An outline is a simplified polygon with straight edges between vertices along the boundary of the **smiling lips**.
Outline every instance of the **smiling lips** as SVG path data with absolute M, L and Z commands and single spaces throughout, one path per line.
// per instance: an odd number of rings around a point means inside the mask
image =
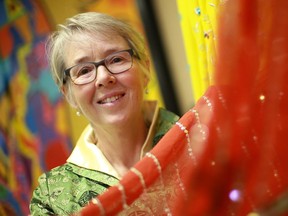
M 124 94 L 121 94 L 117 95 L 110 97 L 104 99 L 99 101 L 98 103 L 101 104 L 111 103 L 118 100 L 119 99 L 124 96 Z

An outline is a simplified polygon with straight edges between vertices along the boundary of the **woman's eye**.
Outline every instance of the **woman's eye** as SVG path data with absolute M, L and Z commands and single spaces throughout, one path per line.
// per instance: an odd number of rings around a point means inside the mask
M 86 66 L 84 67 L 82 67 L 77 73 L 77 77 L 84 75 L 88 73 L 92 72 L 94 67 Z
M 121 56 L 114 56 L 114 57 L 110 59 L 109 64 L 112 64 L 121 63 L 125 61 L 125 60 L 126 59 Z

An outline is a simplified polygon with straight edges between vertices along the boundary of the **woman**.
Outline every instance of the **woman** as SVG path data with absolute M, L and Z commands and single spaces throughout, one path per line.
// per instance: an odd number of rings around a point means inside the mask
M 70 105 L 76 109 L 78 114 L 85 116 L 90 123 L 80 137 L 75 148 L 65 164 L 55 168 L 39 177 L 39 185 L 33 193 L 30 208 L 32 215 L 66 215 L 78 212 L 93 198 L 118 182 L 124 174 L 150 150 L 173 125 L 179 119 L 176 115 L 161 108 L 157 108 L 156 102 L 144 101 L 144 93 L 149 81 L 149 59 L 146 52 L 144 42 L 137 32 L 125 23 L 107 15 L 92 12 L 77 15 L 67 20 L 66 25 L 60 25 L 60 29 L 51 35 L 47 45 L 49 58 L 54 80 Z

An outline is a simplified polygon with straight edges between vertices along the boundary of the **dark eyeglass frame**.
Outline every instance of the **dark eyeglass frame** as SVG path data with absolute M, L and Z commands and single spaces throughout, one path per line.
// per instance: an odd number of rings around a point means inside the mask
M 81 84 L 74 83 L 74 82 L 71 77 L 70 73 L 71 69 L 79 65 L 79 64 L 75 65 L 65 70 L 64 71 L 64 75 L 65 75 L 63 79 L 63 84 L 66 84 L 67 80 L 66 77 L 69 77 L 72 82 L 76 85 L 84 85 L 89 83 L 95 80 L 97 76 L 97 68 L 102 65 L 103 66 L 110 72 L 108 73 L 115 74 L 119 74 L 124 72 L 128 70 L 132 67 L 133 63 L 133 59 L 132 57 L 134 56 L 138 58 L 139 58 L 136 54 L 135 56 L 133 49 L 130 48 L 130 49 L 123 50 L 112 53 L 103 59 L 97 62 L 89 62 L 79 63 L 81 64 L 88 63 L 93 64 L 95 66 L 96 74 L 94 79 L 87 83 Z M 115 73 L 110 71 L 108 67 L 106 65 L 106 61 L 108 56 L 119 53 L 121 52 L 128 52 L 130 55 L 132 59 L 131 60 L 131 67 L 123 71 Z

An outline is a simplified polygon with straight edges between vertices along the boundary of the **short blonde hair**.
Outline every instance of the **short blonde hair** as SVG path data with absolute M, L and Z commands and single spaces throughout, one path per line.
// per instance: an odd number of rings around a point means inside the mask
M 108 35 L 112 33 L 123 37 L 139 59 L 140 67 L 145 74 L 145 75 L 149 77 L 149 70 L 146 70 L 147 66 L 146 64 L 149 60 L 144 40 L 142 36 L 136 31 L 127 23 L 106 14 L 99 13 L 95 12 L 87 12 L 79 14 L 67 19 L 64 24 L 58 26 L 58 30 L 51 34 L 47 41 L 46 46 L 47 55 L 50 66 L 52 71 L 52 75 L 54 80 L 59 88 L 61 88 L 63 84 L 64 76 L 64 71 L 66 67 L 64 60 L 65 45 L 71 40 L 71 36 L 77 33 L 89 33 L 105 35 L 106 34 Z

